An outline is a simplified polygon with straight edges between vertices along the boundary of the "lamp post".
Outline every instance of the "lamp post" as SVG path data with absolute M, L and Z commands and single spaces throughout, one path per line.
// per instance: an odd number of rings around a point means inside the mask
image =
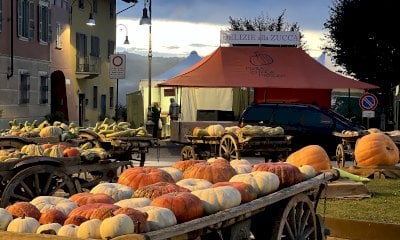
M 116 82 L 116 97 L 115 114 L 115 121 L 118 121 L 119 117 L 119 84 L 119 80 L 117 77 Z M 116 28 L 121 27 L 125 30 L 126 35 L 125 36 L 125 40 L 123 44 L 125 45 L 129 45 L 130 43 L 128 37 L 128 31 L 127 27 L 123 24 L 118 24 Z
M 96 24 L 95 20 L 93 16 L 93 6 L 91 1 L 87 0 L 87 1 L 90 5 L 91 8 L 88 20 L 86 23 L 86 25 L 91 26 L 95 26 Z M 70 21 L 72 24 L 72 10 L 73 6 L 76 1 L 77 0 L 74 0 L 70 5 Z
M 151 81 L 152 74 L 151 70 L 152 64 L 152 48 L 151 29 L 152 25 L 151 20 L 151 0 L 147 0 L 144 2 L 143 15 L 140 21 L 140 25 L 149 25 L 149 41 L 148 62 L 148 106 L 147 119 L 146 126 L 148 133 L 152 133 L 153 129 L 153 125 L 157 123 L 152 122 L 151 109 L 151 91 L 152 93 L 151 86 L 152 86 Z M 148 9 L 145 7 L 148 6 Z

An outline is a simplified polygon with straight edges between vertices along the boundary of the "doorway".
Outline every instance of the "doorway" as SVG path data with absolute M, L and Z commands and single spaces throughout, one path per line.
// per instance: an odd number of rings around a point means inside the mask
M 56 119 L 54 120 L 63 121 L 69 121 L 68 111 L 67 96 L 66 91 L 65 76 L 62 71 L 58 70 L 52 73 L 50 77 L 51 79 L 51 89 L 50 94 L 51 92 L 51 101 L 50 108 L 51 112 L 54 116 L 58 116 L 63 119 Z
M 85 94 L 81 93 L 79 95 L 79 114 L 78 119 L 79 119 L 78 123 L 79 121 L 79 126 L 83 126 L 85 118 L 85 111 L 86 103 Z

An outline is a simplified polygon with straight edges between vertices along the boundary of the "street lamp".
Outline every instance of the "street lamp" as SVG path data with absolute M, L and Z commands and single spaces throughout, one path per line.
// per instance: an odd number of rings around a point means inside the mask
M 151 73 L 152 57 L 152 50 L 151 29 L 151 14 L 152 9 L 151 6 L 151 0 L 146 0 L 144 3 L 143 14 L 142 19 L 141 17 L 139 25 L 149 25 L 149 42 L 148 63 L 148 105 L 147 120 L 146 124 L 148 133 L 149 131 L 151 134 L 153 130 L 152 126 L 157 123 L 152 122 L 151 111 L 151 91 L 152 93 L 151 86 L 152 86 L 151 82 L 151 78 L 152 72 Z M 148 5 L 148 10 L 147 8 Z
M 115 121 L 118 121 L 119 117 L 119 105 L 118 107 L 119 100 L 118 102 L 119 94 L 119 80 L 117 77 L 116 82 L 116 98 L 115 115 Z M 125 40 L 123 44 L 125 45 L 129 45 L 130 43 L 128 37 L 128 30 L 125 24 L 119 24 L 118 23 L 117 28 L 120 27 L 124 28 L 126 34 L 125 36 Z
M 91 26 L 95 26 L 96 24 L 95 20 L 93 16 L 93 6 L 91 1 L 87 0 L 91 7 L 91 8 L 88 20 L 86 23 L 86 25 Z M 71 3 L 70 8 L 70 20 L 72 24 L 72 10 L 73 6 L 76 1 L 77 0 L 75 0 Z

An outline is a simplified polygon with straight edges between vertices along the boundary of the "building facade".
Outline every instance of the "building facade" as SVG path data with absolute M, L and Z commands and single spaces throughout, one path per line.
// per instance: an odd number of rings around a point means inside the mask
M 116 97 L 115 80 L 108 77 L 109 55 L 114 53 L 116 20 L 115 11 L 115 0 L 18 0 L 14 1 L 0 0 L 0 129 L 8 128 L 8 121 L 15 119 L 19 122 L 38 120 L 40 121 L 46 118 L 68 122 L 75 122 L 82 126 L 92 126 L 100 119 L 114 116 Z M 96 22 L 95 26 L 85 25 L 90 15 Z

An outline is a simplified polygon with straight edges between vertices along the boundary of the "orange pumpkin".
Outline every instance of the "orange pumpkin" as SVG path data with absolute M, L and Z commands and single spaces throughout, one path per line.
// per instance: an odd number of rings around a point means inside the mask
M 64 157 L 79 157 L 81 154 L 78 148 L 74 147 L 68 147 L 64 149 L 63 152 Z
M 282 188 L 291 186 L 300 182 L 303 180 L 302 175 L 298 167 L 295 166 L 291 164 L 283 162 L 266 162 L 264 163 L 260 163 L 253 166 L 252 172 L 257 171 L 266 171 L 271 172 L 275 174 L 279 177 L 279 183 L 280 181 L 279 187 Z
M 175 193 L 170 193 L 162 195 L 153 199 L 151 206 L 163 207 L 171 210 L 174 214 L 179 224 L 180 223 L 192 220 L 198 218 L 202 217 L 204 213 L 204 207 L 201 201 L 198 197 L 193 194 L 189 192 L 173 192 Z
M 191 159 L 193 160 L 184 160 L 175 162 L 172 166 L 173 167 L 178 169 L 182 171 L 183 172 L 189 167 L 197 163 L 203 163 L 207 161 L 203 160 L 195 160 Z
M 130 168 L 126 170 L 120 175 L 118 179 L 118 183 L 131 187 L 134 190 L 144 186 L 159 182 L 165 182 L 174 183 L 172 176 L 167 172 L 157 168 L 147 167 L 133 167 L 135 168 Z
M 244 203 L 249 202 L 257 198 L 258 193 L 256 189 L 251 185 L 247 183 L 241 182 L 219 182 L 214 184 L 213 183 L 212 187 L 227 186 L 231 186 L 235 188 L 240 192 L 241 196 L 241 203 Z
M 66 217 L 68 218 L 64 221 L 64 225 L 72 224 L 78 226 L 82 224 L 80 223 L 82 223 L 89 220 L 89 219 L 83 216 L 78 215 L 74 215 L 72 216 Z
M 67 217 L 64 212 L 61 211 L 53 208 L 54 209 L 50 209 L 42 213 L 39 220 L 39 223 L 43 225 L 43 224 L 54 223 L 58 223 L 62 225 L 63 225 Z
M 103 214 L 105 213 L 107 209 L 111 209 L 113 211 L 121 207 L 113 204 L 101 203 L 90 203 L 92 204 L 87 204 L 79 207 L 72 210 L 68 216 L 68 218 L 70 218 L 74 216 L 81 216 L 87 219 L 93 219 L 95 216 L 96 218 L 101 214 L 105 215 Z M 66 224 L 66 223 L 68 219 L 67 219 L 64 224 Z M 101 209 L 103 210 L 98 210 Z
M 395 143 L 390 137 L 383 133 L 371 133 L 364 136 L 357 140 L 354 152 L 355 158 L 357 165 L 362 167 L 381 166 L 393 166 L 399 162 L 399 150 Z
M 76 203 L 78 206 L 82 206 L 87 204 L 96 203 L 106 203 L 111 204 L 115 203 L 115 200 L 111 197 L 108 195 L 104 193 L 96 193 L 80 192 L 82 193 L 77 193 L 72 195 L 69 199 Z
M 14 202 L 16 203 L 10 205 L 6 207 L 6 209 L 14 218 L 23 217 L 30 217 L 34 218 L 39 221 L 41 214 L 40 210 L 34 205 L 32 203 L 28 202 Z
M 218 161 L 214 163 L 204 162 L 206 163 L 198 163 L 193 165 L 186 169 L 183 173 L 183 179 L 191 178 L 195 178 L 204 179 L 209 181 L 212 183 L 222 182 L 229 181 L 229 179 L 235 175 L 236 175 L 236 171 L 235 170 L 229 163 L 225 163 Z
M 302 166 L 303 165 L 310 165 L 314 167 L 314 169 L 318 171 L 331 169 L 332 165 L 331 166 L 331 161 L 326 151 L 321 146 L 317 145 L 309 145 L 302 148 L 297 151 L 290 154 L 287 159 L 286 162 L 294 165 L 298 167 Z

